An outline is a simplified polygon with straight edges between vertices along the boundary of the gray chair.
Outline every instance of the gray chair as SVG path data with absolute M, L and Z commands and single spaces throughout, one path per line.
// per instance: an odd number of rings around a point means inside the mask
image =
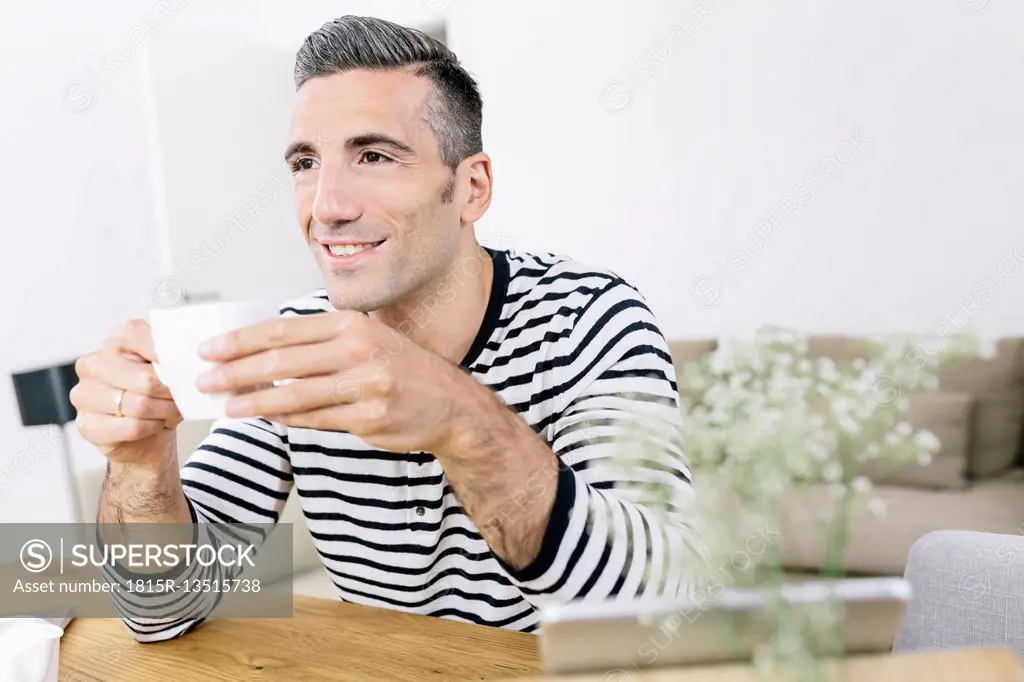
M 920 538 L 910 549 L 904 577 L 911 583 L 913 595 L 894 645 L 894 652 L 988 646 L 1006 646 L 1024 663 L 1024 536 L 963 531 L 934 531 Z

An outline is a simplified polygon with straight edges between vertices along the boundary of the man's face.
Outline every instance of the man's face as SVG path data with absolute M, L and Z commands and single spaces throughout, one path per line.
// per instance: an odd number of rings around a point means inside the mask
M 461 230 L 458 191 L 454 200 L 442 201 L 442 195 L 453 177 L 449 168 L 442 163 L 436 140 L 424 117 L 424 104 L 433 87 L 428 80 L 402 71 L 356 71 L 310 79 L 298 90 L 286 160 L 292 170 L 298 220 L 324 276 L 326 288 L 334 308 L 370 312 L 396 303 L 450 271 L 457 256 Z

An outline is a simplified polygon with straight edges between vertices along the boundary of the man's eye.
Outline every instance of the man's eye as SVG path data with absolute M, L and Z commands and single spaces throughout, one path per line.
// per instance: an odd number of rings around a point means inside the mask
M 301 157 L 291 162 L 291 170 L 294 172 L 312 170 L 316 164 L 316 160 L 310 157 Z
M 362 154 L 361 158 L 363 162 L 371 164 L 387 163 L 392 162 L 392 159 L 376 151 L 367 151 Z

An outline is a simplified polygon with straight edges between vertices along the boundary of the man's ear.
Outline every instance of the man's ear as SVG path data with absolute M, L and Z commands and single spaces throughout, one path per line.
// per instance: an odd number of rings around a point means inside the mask
M 463 160 L 457 170 L 457 182 L 462 182 L 466 197 L 461 216 L 462 224 L 473 224 L 483 216 L 490 205 L 492 194 L 492 184 L 491 159 L 486 153 L 480 152 Z

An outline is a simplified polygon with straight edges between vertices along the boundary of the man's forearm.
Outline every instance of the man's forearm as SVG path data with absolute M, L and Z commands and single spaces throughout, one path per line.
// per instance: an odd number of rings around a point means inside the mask
M 104 524 L 148 523 L 172 523 L 191 524 L 191 517 L 182 487 L 177 459 L 171 456 L 160 458 L 161 464 L 154 465 L 128 464 L 109 462 L 99 505 L 98 522 Z M 170 447 L 174 447 L 173 438 Z
M 491 391 L 467 377 L 475 386 L 467 385 L 466 406 L 458 423 L 453 425 L 453 436 L 450 445 L 436 455 L 466 512 L 476 524 L 492 551 L 513 568 L 520 569 L 530 564 L 537 556 L 548 525 L 557 486 L 559 461 L 548 445 L 516 414 L 511 411 Z

